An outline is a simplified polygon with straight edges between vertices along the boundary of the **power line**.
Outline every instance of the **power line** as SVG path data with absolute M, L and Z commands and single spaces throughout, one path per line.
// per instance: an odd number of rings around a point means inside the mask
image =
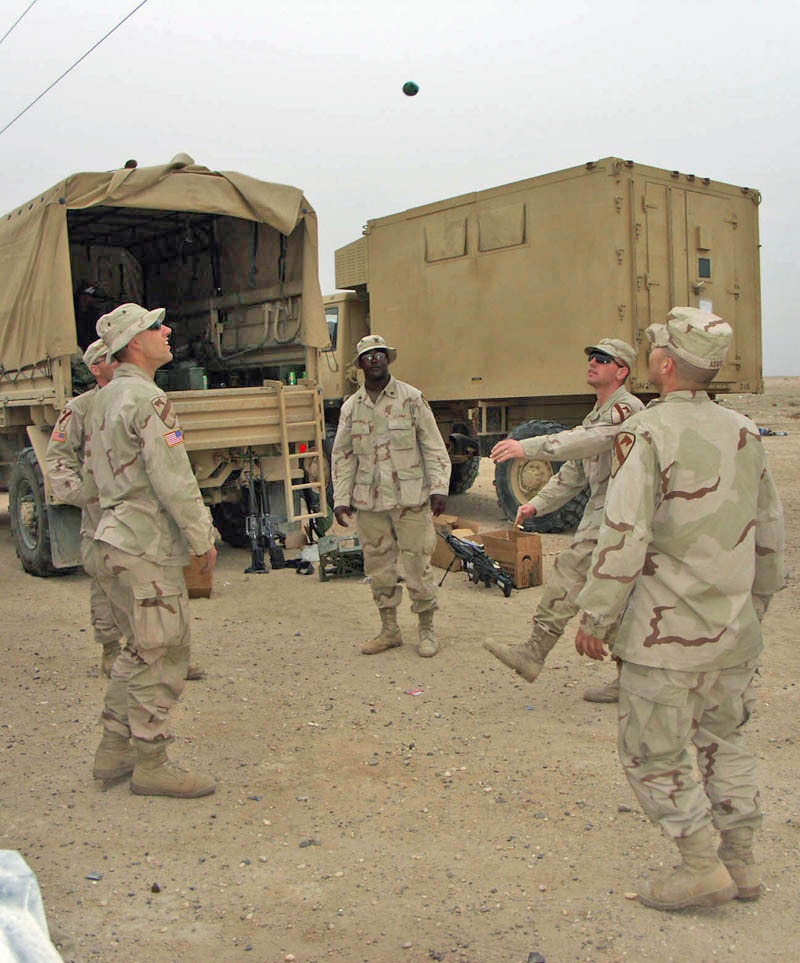
M 132 10 L 110 30 L 94 44 L 76 61 L 55 80 L 27 106 L 21 111 L 8 123 L 0 130 L 0 136 L 4 133 L 19 119 L 51 90 L 76 67 L 143 6 L 148 0 L 141 0 L 136 7 Z
M 38 0 L 31 0 L 29 5 L 0 39 L 0 45 L 4 41 L 13 30 L 30 10 L 35 4 Z

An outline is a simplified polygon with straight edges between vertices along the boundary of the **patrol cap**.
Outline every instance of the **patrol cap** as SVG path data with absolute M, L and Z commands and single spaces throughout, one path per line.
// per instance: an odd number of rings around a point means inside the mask
M 619 339 L 610 339 L 606 338 L 601 340 L 595 345 L 587 346 L 584 350 L 587 356 L 594 352 L 599 352 L 610 355 L 618 362 L 631 369 L 636 358 L 636 351 L 632 346 L 623 340 Z
M 106 344 L 101 338 L 89 345 L 83 355 L 83 362 L 90 369 L 92 365 L 105 362 L 108 351 Z
M 397 357 L 397 352 L 394 347 L 388 346 L 384 338 L 378 335 L 367 335 L 358 342 L 355 357 L 352 363 L 357 365 L 361 356 L 369 351 L 380 350 L 384 350 L 388 355 L 388 359 L 391 364 Z
M 717 315 L 692 307 L 674 307 L 667 316 L 666 323 L 649 325 L 646 332 L 652 347 L 668 347 L 679 357 L 694 367 L 713 370 L 721 369 L 733 336 L 733 331 L 730 325 Z
M 96 325 L 97 332 L 107 347 L 108 363 L 112 360 L 112 356 L 126 346 L 135 336 L 148 328 L 154 323 L 163 321 L 166 313 L 165 308 L 157 308 L 150 311 L 140 305 L 132 303 L 125 303 L 99 318 Z

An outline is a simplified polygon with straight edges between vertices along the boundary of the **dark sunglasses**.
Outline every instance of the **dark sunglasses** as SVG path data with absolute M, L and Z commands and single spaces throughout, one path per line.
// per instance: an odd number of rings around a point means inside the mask
M 160 330 L 162 327 L 162 320 L 157 320 L 147 328 L 147 330 L 154 331 Z
M 618 362 L 611 356 L 600 352 L 593 352 L 588 355 L 589 359 L 590 360 L 602 365 L 606 365 L 612 363 L 616 364 L 620 366 Z

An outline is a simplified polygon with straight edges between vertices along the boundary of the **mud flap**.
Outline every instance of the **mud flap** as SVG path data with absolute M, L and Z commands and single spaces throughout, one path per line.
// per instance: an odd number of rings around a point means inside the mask
M 82 566 L 80 529 L 81 525 L 81 510 L 75 506 L 67 505 L 47 505 L 47 511 L 52 561 L 54 568 L 61 569 Z

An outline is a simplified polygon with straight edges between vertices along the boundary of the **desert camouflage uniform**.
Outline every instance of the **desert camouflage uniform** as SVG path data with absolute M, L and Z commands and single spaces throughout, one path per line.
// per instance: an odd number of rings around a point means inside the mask
M 90 578 L 90 616 L 96 642 L 109 649 L 119 642 L 121 633 L 113 614 L 109 601 L 96 580 L 96 565 L 94 535 L 101 513 L 99 503 L 96 498 L 89 499 L 83 481 L 82 472 L 84 459 L 85 425 L 88 414 L 100 388 L 96 387 L 69 401 L 61 412 L 53 429 L 46 454 L 46 467 L 52 493 L 58 501 L 81 508 L 81 551 L 83 567 Z
M 171 738 L 168 714 L 184 687 L 189 658 L 188 597 L 182 572 L 190 554 L 203 555 L 213 547 L 213 526 L 188 460 L 179 423 L 169 400 L 146 373 L 134 364 L 121 364 L 92 407 L 87 429 L 86 485 L 97 489 L 102 513 L 94 538 L 98 544 L 98 579 L 128 640 L 113 668 L 102 717 L 105 728 L 149 742 Z
M 767 464 L 757 428 L 746 417 L 713 404 L 705 391 L 675 391 L 652 403 L 617 435 L 605 514 L 587 583 L 578 600 L 584 612 L 582 627 L 587 634 L 603 640 L 624 611 L 612 651 L 621 661 L 619 752 L 628 778 L 645 811 L 671 838 L 690 837 L 712 821 L 718 829 L 755 828 L 761 823 L 754 759 L 741 740 L 753 699 L 752 680 L 763 645 L 760 620 L 772 594 L 783 586 L 783 522 L 780 501 Z M 696 748 L 704 787 L 696 782 L 688 747 L 691 740 Z
M 362 385 L 343 405 L 332 453 L 335 505 L 351 505 L 357 512 L 357 529 L 364 553 L 365 573 L 370 577 L 373 596 L 378 608 L 397 608 L 401 599 L 399 560 L 402 554 L 404 577 L 415 613 L 436 609 L 436 589 L 430 559 L 436 543 L 429 500 L 431 494 L 447 495 L 449 489 L 450 463 L 447 450 L 428 404 L 419 390 L 392 377 L 374 404 Z
M 621 386 L 602 404 L 597 404 L 578 427 L 555 434 L 523 439 L 521 443 L 526 457 L 564 462 L 561 468 L 530 502 L 537 510 L 537 516 L 553 512 L 576 496 L 588 485 L 590 493 L 583 515 L 570 546 L 557 555 L 551 577 L 545 586 L 533 620 L 534 626 L 531 642 L 543 660 L 561 636 L 568 622 L 579 611 L 577 597 L 584 584 L 603 517 L 603 509 L 611 466 L 611 448 L 620 426 L 630 415 L 644 407 L 639 399 Z

